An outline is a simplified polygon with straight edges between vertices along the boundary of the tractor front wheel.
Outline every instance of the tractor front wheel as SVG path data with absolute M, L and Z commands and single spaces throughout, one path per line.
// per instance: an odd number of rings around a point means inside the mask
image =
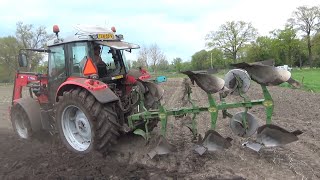
M 13 128 L 16 133 L 20 138 L 30 140 L 32 139 L 33 132 L 31 126 L 30 121 L 24 109 L 18 104 L 17 104 L 13 106 L 11 112 L 11 120 Z
M 119 135 L 119 130 L 120 126 L 117 121 L 117 113 L 115 112 L 113 103 L 106 104 L 102 104 L 97 101 L 94 96 L 84 89 L 79 88 L 73 90 L 64 92 L 62 96 L 59 97 L 59 102 L 57 103 L 56 114 L 57 125 L 61 139 L 68 149 L 74 152 L 83 154 L 91 152 L 92 150 L 96 150 L 104 155 L 112 145 L 116 143 Z

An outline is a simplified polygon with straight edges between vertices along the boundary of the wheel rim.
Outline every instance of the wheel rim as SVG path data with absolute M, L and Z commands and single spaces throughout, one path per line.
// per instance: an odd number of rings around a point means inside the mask
M 26 123 L 27 120 L 23 118 L 20 114 L 18 114 L 16 115 L 15 124 L 16 130 L 18 134 L 21 138 L 26 139 L 28 138 L 28 130 L 26 125 L 27 121 Z
M 62 127 L 63 133 L 65 137 L 69 144 L 70 145 L 76 150 L 81 152 L 85 151 L 90 147 L 92 139 L 91 128 L 91 127 L 90 123 L 88 119 L 81 109 L 73 105 L 69 105 L 71 106 L 66 107 L 63 112 L 62 115 Z

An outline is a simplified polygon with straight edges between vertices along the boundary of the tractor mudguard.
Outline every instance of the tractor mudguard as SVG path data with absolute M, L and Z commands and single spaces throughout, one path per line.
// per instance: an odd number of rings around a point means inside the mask
M 150 79 L 151 76 L 150 75 L 145 69 L 141 68 L 139 70 L 137 69 L 130 69 L 127 74 L 127 76 L 132 77 L 135 79 L 145 80 Z
M 41 115 L 40 109 L 40 105 L 38 101 L 30 97 L 25 97 L 15 100 L 14 99 L 14 104 L 18 104 L 23 108 L 27 115 L 30 121 L 32 130 L 33 132 L 37 132 L 41 130 L 42 130 Z M 12 112 L 12 107 L 11 110 Z
M 119 100 L 118 96 L 114 94 L 114 93 L 108 86 L 108 85 L 98 80 L 82 78 L 68 78 L 65 82 L 61 84 L 57 91 L 56 96 L 56 102 L 58 102 L 58 97 L 63 95 L 63 92 L 66 91 L 77 88 L 77 87 L 81 87 L 87 90 L 102 104 Z

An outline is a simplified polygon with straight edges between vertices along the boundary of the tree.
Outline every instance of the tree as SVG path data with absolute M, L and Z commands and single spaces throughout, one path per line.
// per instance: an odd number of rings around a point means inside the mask
M 142 46 L 139 51 L 138 53 L 137 60 L 136 62 L 133 62 L 133 67 L 138 66 L 142 66 L 148 68 L 153 68 L 151 69 L 155 72 L 160 63 L 162 67 L 160 68 L 164 68 L 164 66 L 169 66 L 168 61 L 167 61 L 165 56 L 157 44 L 151 44 L 153 45 L 146 46 Z
M 202 50 L 198 52 L 197 52 L 193 55 L 192 56 L 191 64 L 194 70 L 199 70 L 208 69 L 210 66 L 210 62 L 208 52 L 206 50 Z
M 253 27 L 251 23 L 247 23 L 242 21 L 230 21 L 232 22 L 227 22 L 224 24 L 220 26 L 218 31 L 212 31 L 208 34 L 206 35 L 207 45 L 209 47 L 219 48 L 220 49 L 224 51 L 225 55 L 226 55 L 232 58 L 235 63 L 237 59 L 237 55 L 240 49 L 241 48 L 247 43 L 254 39 L 257 34 L 257 30 Z
M 247 62 L 253 62 L 261 60 L 271 59 L 276 59 L 276 53 L 273 52 L 275 46 L 274 39 L 271 38 L 266 36 L 261 36 L 257 38 L 255 42 L 251 43 L 250 45 L 246 45 L 244 49 L 243 47 L 243 51 L 245 52 L 245 55 L 244 60 L 245 58 Z
M 278 30 L 274 31 L 274 35 L 277 37 L 276 41 L 278 44 L 278 50 L 280 50 L 282 54 L 282 64 L 287 64 L 291 66 L 293 66 L 294 62 L 294 58 L 296 57 L 296 54 L 300 53 L 300 41 L 297 37 L 296 30 L 291 26 L 286 26 L 285 29 L 281 30 Z
M 157 64 L 158 67 L 157 68 L 162 71 L 166 71 L 169 70 L 169 62 L 165 59 L 167 58 L 162 58 L 164 59 L 160 59 L 158 65 Z
M 149 48 L 149 52 L 150 60 L 149 58 L 150 64 L 151 65 L 154 72 L 156 72 L 156 71 L 157 66 L 160 61 L 165 59 L 165 56 L 164 55 L 157 44 L 152 44 Z
M 127 60 L 127 65 L 130 70 L 132 67 L 132 62 L 134 61 L 130 60 Z
M 293 13 L 293 17 L 288 20 L 289 23 L 294 26 L 300 31 L 304 32 L 306 34 L 308 53 L 308 58 L 309 64 L 312 68 L 312 50 L 311 35 L 319 29 L 320 23 L 320 11 L 319 7 L 313 6 L 314 7 L 300 6 Z
M 179 58 L 174 58 L 172 64 L 176 72 L 180 72 L 182 67 L 182 59 L 178 57 Z
M 315 52 L 314 57 L 313 55 L 314 64 L 318 67 L 320 67 L 320 33 L 318 33 L 312 38 L 311 43 L 315 45 L 312 48 L 313 52 Z
M 36 71 L 36 72 L 43 73 L 44 74 L 48 72 L 48 61 L 45 61 L 41 63 L 37 66 Z
M 19 43 L 21 44 L 22 48 L 30 48 L 34 49 L 43 48 L 46 44 L 46 42 L 54 37 L 54 35 L 50 35 L 46 32 L 46 28 L 43 26 L 36 28 L 31 24 L 23 24 L 23 22 L 19 22 L 15 25 L 17 25 L 16 33 L 16 37 Z M 42 54 L 37 53 L 28 51 L 27 55 L 28 59 L 28 71 L 31 71 L 35 69 L 39 64 L 39 63 L 43 57 Z
M 133 63 L 133 66 L 142 66 L 148 68 L 148 59 L 149 49 L 145 46 L 143 45 L 140 49 L 138 53 L 137 61 L 134 65 Z
M 193 70 L 194 68 L 192 66 L 191 62 L 189 61 L 185 62 L 182 62 L 181 65 L 181 71 Z
M 213 49 L 209 51 L 208 52 L 208 59 L 210 56 L 210 68 L 211 66 L 211 57 L 212 59 L 212 66 L 215 67 L 226 67 L 227 64 L 225 59 L 224 58 L 223 53 L 220 49 L 214 48 L 216 49 Z M 208 66 L 207 68 L 209 68 Z
M 132 61 L 132 68 L 138 69 L 137 68 L 141 67 L 141 64 L 138 63 L 138 61 Z
M 17 70 L 17 60 L 19 49 L 19 44 L 16 38 L 11 36 L 6 37 L 0 38 L 0 64 L 2 64 L 4 66 L 8 73 L 8 77 L 11 77 L 12 71 L 13 73 L 16 68 Z

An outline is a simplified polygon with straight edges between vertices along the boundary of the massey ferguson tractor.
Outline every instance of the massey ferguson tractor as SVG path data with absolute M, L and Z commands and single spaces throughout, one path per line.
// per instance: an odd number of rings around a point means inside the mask
M 230 118 L 230 129 L 238 136 L 246 138 L 256 134 L 256 140 L 251 142 L 244 142 L 243 145 L 257 151 L 264 147 L 268 148 L 287 144 L 298 140 L 297 135 L 303 133 L 298 130 L 291 132 L 271 123 L 274 106 L 273 100 L 266 86 L 278 85 L 285 82 L 299 87 L 299 83 L 292 79 L 289 71 L 275 68 L 271 61 L 267 61 L 248 64 L 244 63 L 234 64 L 235 69 L 229 70 L 224 79 L 206 73 L 190 71 L 182 72 L 188 76 L 192 83 L 196 83 L 203 91 L 207 95 L 209 104 L 205 106 L 198 106 L 191 100 L 192 90 L 190 84 L 185 83 L 185 94 L 191 106 L 178 109 L 168 109 L 163 106 L 160 101 L 164 93 L 162 88 L 150 80 L 150 74 L 142 68 L 137 70 L 128 68 L 125 57 L 124 52 L 139 48 L 139 45 L 123 42 L 123 35 L 117 34 L 114 26 L 110 29 L 94 26 L 76 26 L 77 34 L 65 39 L 59 37 L 59 28 L 55 25 L 52 30 L 56 35 L 55 39 L 47 43 L 47 49 L 21 49 L 19 55 L 19 65 L 25 68 L 28 64 L 27 55 L 32 51 L 40 53 L 46 53 L 48 57 L 48 69 L 46 74 L 17 71 L 16 75 L 10 112 L 13 127 L 20 138 L 42 140 L 51 135 L 59 134 L 60 138 L 67 148 L 76 153 L 88 153 L 94 150 L 106 155 L 112 145 L 116 143 L 119 136 L 129 133 L 140 135 L 148 141 L 151 137 L 150 133 L 157 125 L 161 123 L 161 134 L 154 149 L 148 154 L 151 158 L 157 155 L 167 154 L 177 149 L 167 141 L 166 134 L 168 116 L 183 117 L 190 117 L 187 126 L 191 131 L 196 142 L 193 150 L 201 155 L 207 151 L 214 151 L 226 149 L 231 146 L 231 138 L 221 136 L 215 129 L 218 117 L 218 111 L 222 112 L 223 118 Z M 204 136 L 198 135 L 196 116 L 203 112 L 208 112 L 211 116 L 208 122 L 211 126 Z M 251 79 L 259 84 L 265 98 L 257 100 L 251 100 L 246 94 L 250 87 Z M 261 106 L 265 107 L 267 118 L 265 124 L 260 126 L 258 120 L 248 111 L 255 106 Z M 241 96 L 243 100 L 239 102 L 226 102 L 226 96 Z M 232 108 L 244 108 L 241 112 L 234 114 L 227 112 Z M 220 96 L 220 100 L 216 101 L 213 96 L 217 92 Z M 100 53 L 103 63 L 99 62 L 99 57 L 96 53 L 97 48 Z M 24 93 L 23 88 L 29 90 L 26 97 Z
M 29 72 L 16 72 L 11 111 L 11 119 L 14 129 L 21 138 L 26 139 L 42 139 L 51 133 L 59 132 L 62 140 L 70 150 L 80 153 L 87 153 L 94 149 L 103 153 L 112 145 L 123 132 L 129 132 L 134 130 L 127 125 L 127 117 L 135 112 L 139 112 L 137 102 L 139 97 L 137 92 L 143 93 L 146 109 L 156 108 L 157 103 L 154 99 L 150 91 L 156 88 L 157 85 L 151 82 L 145 82 L 144 79 L 150 78 L 148 72 L 143 69 L 137 70 L 129 70 L 125 60 L 124 52 L 139 48 L 138 45 L 122 42 L 123 36 L 116 34 L 115 28 L 108 29 L 100 27 L 76 26 L 78 31 L 74 36 L 63 39 L 58 36 L 59 30 L 58 26 L 54 26 L 53 30 L 56 34 L 57 38 L 47 43 L 47 49 L 24 49 L 20 50 L 19 59 L 19 64 L 23 67 L 27 66 L 27 53 L 31 51 L 47 53 L 48 57 L 48 70 L 46 74 L 33 73 Z M 95 64 L 98 57 L 93 53 L 96 46 L 100 52 L 104 63 L 99 64 Z M 29 90 L 29 96 L 22 98 L 22 89 L 27 86 Z M 137 122 L 131 127 L 144 127 L 145 121 Z M 148 126 L 151 129 L 157 124 L 153 123 Z

